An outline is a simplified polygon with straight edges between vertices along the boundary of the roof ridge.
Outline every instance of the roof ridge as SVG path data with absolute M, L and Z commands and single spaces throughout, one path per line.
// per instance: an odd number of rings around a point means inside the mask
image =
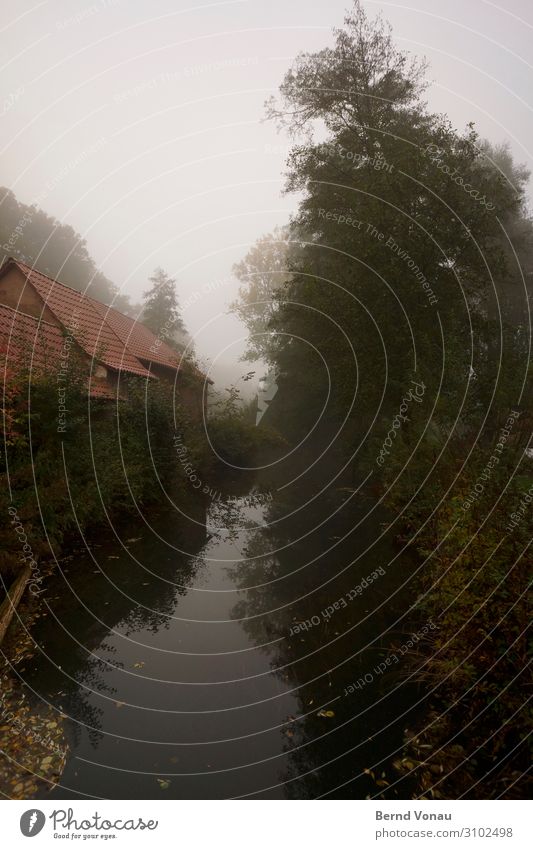
M 67 284 L 42 272 L 34 266 L 31 266 L 24 262 L 13 257 L 8 257 L 5 261 L 4 265 L 10 262 L 23 266 L 28 269 L 33 273 L 37 273 L 46 278 L 53 283 L 66 288 L 76 293 L 81 295 L 96 304 L 109 310 L 112 310 L 122 316 L 130 319 L 135 322 L 143 323 L 137 318 L 133 318 L 127 314 L 121 311 L 116 307 L 110 304 L 105 303 L 88 294 L 86 290 L 82 291 Z
M 87 291 L 82 291 L 60 281 L 56 278 L 53 278 L 41 271 L 35 266 L 31 266 L 24 262 L 13 257 L 8 257 L 4 263 L 1 270 L 3 271 L 5 267 L 8 263 L 12 262 L 27 269 L 32 273 L 36 273 L 53 283 L 68 289 L 90 300 L 96 301 L 97 303 L 101 303 L 85 292 Z

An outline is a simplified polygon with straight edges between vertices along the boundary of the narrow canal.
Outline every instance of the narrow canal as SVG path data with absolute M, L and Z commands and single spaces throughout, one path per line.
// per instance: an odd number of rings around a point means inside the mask
M 394 799 L 408 794 L 406 784 L 396 785 L 393 764 L 420 693 L 408 680 L 402 660 L 387 664 L 387 656 L 406 638 L 405 614 L 410 604 L 408 580 L 416 565 L 387 538 L 386 519 L 369 499 L 348 490 L 336 489 L 310 501 L 302 511 L 302 495 L 273 490 L 260 492 L 252 484 L 247 492 L 220 495 L 208 505 L 194 505 L 186 517 L 174 509 L 145 517 L 88 543 L 61 562 L 45 593 L 49 612 L 32 633 L 39 649 L 23 674 L 36 699 L 43 700 L 64 714 L 69 756 L 60 784 L 52 792 L 52 798 L 364 798 L 382 792 Z

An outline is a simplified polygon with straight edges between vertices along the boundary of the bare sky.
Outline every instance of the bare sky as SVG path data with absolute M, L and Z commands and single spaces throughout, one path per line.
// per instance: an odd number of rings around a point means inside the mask
M 0 103 L 2 158 L 0 183 L 11 187 L 21 202 L 34 203 L 81 232 L 101 269 L 135 300 L 139 299 L 155 266 L 160 265 L 176 277 L 185 320 L 201 357 L 235 362 L 243 349 L 244 328 L 226 310 L 238 287 L 230 269 L 256 238 L 287 220 L 296 198 L 281 196 L 287 140 L 263 120 L 265 99 L 275 91 L 296 53 L 330 44 L 332 26 L 340 26 L 349 0 L 234 0 L 219 2 L 184 0 L 52 0 L 41 2 L 4 0 L 1 31 L 3 72 Z M 399 46 L 429 58 L 433 83 L 427 96 L 433 110 L 447 112 L 453 124 L 460 128 L 473 119 L 481 134 L 494 141 L 509 140 L 515 157 L 533 167 L 533 129 L 530 48 L 533 38 L 533 4 L 528 0 L 447 0 L 408 0 L 404 3 L 364 3 L 370 15 L 381 10 L 392 24 Z

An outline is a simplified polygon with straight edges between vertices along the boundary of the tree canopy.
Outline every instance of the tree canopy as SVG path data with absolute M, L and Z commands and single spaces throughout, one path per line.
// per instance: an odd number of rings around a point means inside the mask
M 329 391 L 328 420 L 342 422 L 348 440 L 377 414 L 384 420 L 415 373 L 432 389 L 444 429 L 452 424 L 461 408 L 470 410 L 472 428 L 484 412 L 495 379 L 502 396 L 517 391 L 524 374 L 515 364 L 523 355 L 523 335 L 518 331 L 527 316 L 527 282 L 531 261 L 531 225 L 525 201 L 526 170 L 513 163 L 507 148 L 494 148 L 480 138 L 472 124 L 457 133 L 446 117 L 431 113 L 423 100 L 425 63 L 411 58 L 395 46 L 390 29 L 380 18 L 370 21 L 357 1 L 341 29 L 334 32 L 334 46 L 299 56 L 281 84 L 280 98 L 268 101 L 268 114 L 291 132 L 296 141 L 289 156 L 286 191 L 300 193 L 299 207 L 283 236 L 291 250 L 282 254 L 270 237 L 262 238 L 235 270 L 243 284 L 235 309 L 253 333 L 249 354 L 260 354 L 275 364 L 304 430 L 316 418 Z M 253 334 L 265 329 L 258 345 Z M 284 279 L 284 287 L 269 283 Z

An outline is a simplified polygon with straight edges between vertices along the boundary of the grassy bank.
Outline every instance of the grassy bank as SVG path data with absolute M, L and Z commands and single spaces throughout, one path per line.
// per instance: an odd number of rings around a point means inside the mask
M 416 500 L 404 514 L 404 533 L 424 562 L 416 582 L 419 595 L 416 614 L 439 625 L 428 642 L 420 645 L 409 660 L 416 678 L 429 690 L 428 705 L 415 730 L 407 732 L 404 753 L 394 764 L 400 777 L 415 776 L 418 796 L 425 798 L 513 798 L 524 794 L 524 776 L 532 759 L 527 739 L 531 728 L 531 672 L 528 660 L 528 626 L 532 613 L 526 590 L 531 579 L 531 535 L 533 491 L 533 463 L 523 452 L 524 446 L 515 440 L 486 472 L 490 457 L 499 456 L 487 445 L 466 475 L 457 464 L 450 463 L 446 479 L 432 480 L 424 488 L 423 498 Z M 398 508 L 406 490 L 396 486 L 394 507 Z M 428 505 L 438 505 L 429 521 Z M 456 477 L 451 492 L 445 493 Z

